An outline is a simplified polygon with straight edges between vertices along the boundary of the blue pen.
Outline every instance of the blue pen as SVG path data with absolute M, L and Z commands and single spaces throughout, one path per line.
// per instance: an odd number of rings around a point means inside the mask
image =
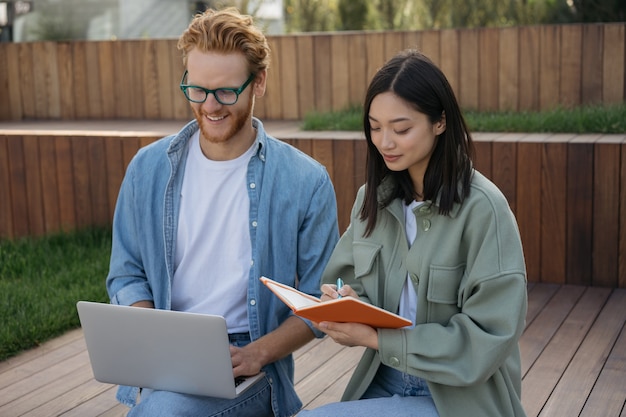
M 336 287 L 336 291 L 339 292 L 339 291 L 343 286 L 343 282 L 341 278 L 337 278 Z M 336 298 L 342 298 L 342 297 L 338 292 L 338 297 Z

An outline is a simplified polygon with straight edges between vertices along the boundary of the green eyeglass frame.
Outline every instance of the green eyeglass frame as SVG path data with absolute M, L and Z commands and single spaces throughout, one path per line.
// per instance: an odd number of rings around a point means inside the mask
M 192 85 L 188 85 L 184 83 L 188 74 L 186 69 L 180 83 L 180 88 L 188 100 L 195 103 L 204 103 L 206 100 L 209 94 L 212 94 L 219 103 L 223 105 L 234 105 L 238 100 L 239 96 L 254 79 L 256 74 L 252 73 L 244 83 L 243 85 L 238 88 L 220 88 L 212 90 L 204 88 L 200 86 Z M 205 94 L 204 95 L 203 99 L 201 93 Z M 193 93 L 191 95 L 189 90 Z

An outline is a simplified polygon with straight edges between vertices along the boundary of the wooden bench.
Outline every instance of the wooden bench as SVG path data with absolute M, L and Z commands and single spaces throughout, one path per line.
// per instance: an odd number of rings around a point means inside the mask
M 529 303 L 526 328 L 520 341 L 523 373 L 523 404 L 528 416 L 577 416 L 626 417 L 626 411 L 626 289 L 617 289 L 583 286 L 529 283 L 528 287 Z M 93 378 L 81 330 L 76 329 L 48 342 L 37 348 L 0 363 L 0 417 L 27 416 L 32 417 L 69 416 L 124 416 L 128 408 L 117 403 L 114 398 L 116 387 L 97 382 Z M 313 340 L 295 353 L 296 368 L 295 379 L 296 389 L 306 408 L 312 408 L 325 403 L 338 400 L 362 352 L 362 348 L 347 348 L 336 344 L 329 338 Z
M 474 133 L 477 152 L 475 166 L 502 190 L 516 216 L 524 246 L 529 281 L 565 284 L 626 288 L 626 140 L 626 134 L 608 135 L 501 133 Z M 167 134 L 177 132 L 185 122 L 176 121 L 115 120 L 97 121 L 40 121 L 0 122 L 0 190 L 8 190 L 0 200 L 0 239 L 33 236 L 89 226 L 110 226 L 118 192 L 127 164 L 139 148 Z M 336 191 L 339 230 L 345 230 L 357 190 L 365 181 L 366 146 L 362 132 L 320 132 L 300 131 L 298 121 L 268 120 L 263 122 L 269 133 L 310 155 L 326 167 Z

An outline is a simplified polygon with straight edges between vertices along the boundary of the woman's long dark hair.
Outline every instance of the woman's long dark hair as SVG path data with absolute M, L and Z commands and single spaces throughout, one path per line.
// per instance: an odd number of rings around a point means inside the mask
M 367 171 L 365 200 L 360 212 L 360 219 L 367 222 L 365 236 L 370 235 L 376 224 L 378 210 L 387 206 L 396 198 L 401 198 L 408 203 L 414 199 L 415 193 L 413 183 L 407 170 L 395 172 L 388 169 L 381 155 L 371 140 L 371 129 L 369 114 L 372 100 L 381 93 L 392 92 L 412 106 L 418 111 L 427 115 L 431 123 L 437 123 L 445 114 L 446 130 L 438 136 L 435 147 L 424 176 L 423 200 L 438 204 L 440 214 L 448 215 L 455 203 L 462 203 L 469 193 L 472 171 L 472 161 L 474 150 L 472 139 L 453 91 L 443 72 L 426 56 L 416 50 L 407 50 L 398 54 L 387 62 L 374 76 L 370 83 L 365 98 L 363 120 L 368 149 L 367 154 Z M 395 177 L 394 189 L 379 201 L 377 190 L 383 179 L 388 176 Z

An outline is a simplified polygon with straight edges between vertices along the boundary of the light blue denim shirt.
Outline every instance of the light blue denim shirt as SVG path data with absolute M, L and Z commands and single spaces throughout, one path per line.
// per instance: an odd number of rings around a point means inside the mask
M 260 120 L 253 118 L 257 132 L 258 148 L 247 167 L 247 189 L 250 201 L 249 224 L 252 252 L 247 299 L 247 305 L 251 339 L 255 340 L 277 328 L 293 312 L 258 280 L 263 275 L 319 297 L 320 278 L 338 238 L 335 190 L 324 166 L 295 148 L 267 135 Z M 181 189 L 188 151 L 189 140 L 199 126 L 193 120 L 179 132 L 140 149 L 129 165 L 120 190 L 113 221 L 113 238 L 110 268 L 106 284 L 112 304 L 130 305 L 141 300 L 152 300 L 158 309 L 171 309 L 171 281 L 174 274 L 174 262 Z M 301 403 L 293 387 L 294 363 L 290 355 L 264 368 L 272 386 L 272 405 L 276 416 L 290 416 L 299 410 Z M 131 408 L 136 402 L 139 388 L 119 387 L 117 399 Z M 323 335 L 311 327 L 318 338 Z

